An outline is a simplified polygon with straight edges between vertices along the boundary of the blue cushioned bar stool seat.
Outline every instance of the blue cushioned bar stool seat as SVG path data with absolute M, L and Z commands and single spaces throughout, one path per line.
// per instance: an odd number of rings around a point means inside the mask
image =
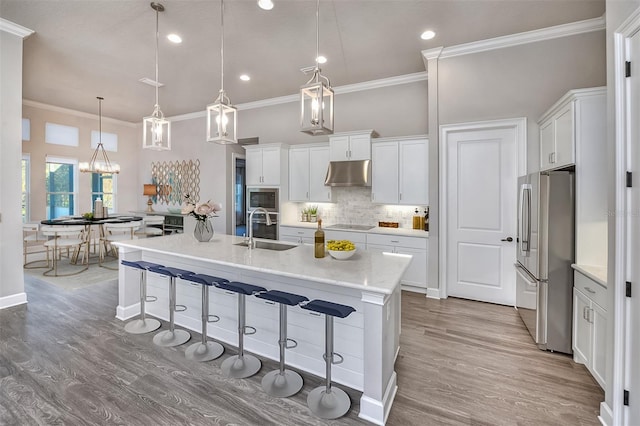
M 202 301 L 201 314 L 202 325 L 201 332 L 201 342 L 194 343 L 187 348 L 185 352 L 185 358 L 203 362 L 212 360 L 221 356 L 224 351 L 224 347 L 218 342 L 207 341 L 207 326 L 209 322 L 216 322 L 220 320 L 219 316 L 209 314 L 209 290 L 211 286 L 216 286 L 220 283 L 225 283 L 229 281 L 225 279 L 204 274 L 196 274 L 192 275 L 184 275 L 180 277 L 184 280 L 201 284 L 202 293 L 201 300 Z
M 344 318 L 356 310 L 352 307 L 322 300 L 314 300 L 310 302 L 300 306 L 304 309 L 317 312 L 325 315 L 325 354 L 323 355 L 326 365 L 326 384 L 316 388 L 310 392 L 307 399 L 307 403 L 311 411 L 316 415 L 325 419 L 334 419 L 343 416 L 349 410 L 351 402 L 347 394 L 341 389 L 332 387 L 331 380 L 331 368 L 332 364 L 339 364 L 343 362 L 343 357 L 339 354 L 333 352 L 333 317 Z M 338 357 L 339 361 L 334 361 L 334 357 Z
M 151 332 L 157 330 L 161 325 L 158 320 L 151 318 L 146 318 L 145 305 L 146 302 L 154 302 L 158 299 L 154 296 L 146 296 L 146 273 L 149 268 L 154 267 L 164 267 L 158 264 L 144 261 L 132 261 L 122 260 L 120 264 L 137 269 L 139 273 L 140 299 L 140 318 L 127 323 L 124 328 L 126 332 L 134 334 L 142 334 Z
M 175 329 L 175 324 L 174 320 L 175 312 L 181 312 L 186 310 L 186 306 L 176 304 L 176 278 L 183 278 L 187 275 L 193 275 L 193 272 L 177 268 L 169 267 L 152 267 L 148 270 L 169 277 L 169 330 L 165 330 L 158 333 L 154 336 L 153 341 L 156 345 L 167 347 L 177 346 L 187 342 L 191 337 L 190 333 L 184 330 L 179 329 Z
M 263 377 L 262 384 L 264 391 L 270 395 L 277 397 L 288 397 L 297 393 L 303 387 L 303 381 L 301 376 L 296 372 L 285 368 L 285 349 L 291 349 L 297 347 L 297 341 L 287 338 L 287 306 L 295 306 L 309 299 L 300 295 L 274 290 L 263 293 L 256 294 L 256 297 L 280 304 L 279 305 L 279 331 L 280 363 L 279 369 L 269 372 Z M 287 344 L 291 341 L 291 345 Z
M 256 328 L 245 325 L 246 309 L 245 303 L 247 295 L 253 295 L 253 294 L 266 291 L 266 289 L 262 287 L 240 282 L 230 282 L 226 283 L 219 283 L 218 287 L 225 290 L 237 293 L 238 297 L 238 355 L 231 356 L 222 363 L 221 368 L 223 372 L 227 377 L 236 378 L 247 378 L 257 373 L 261 367 L 261 361 L 252 355 L 244 353 L 244 335 L 250 335 L 256 333 Z

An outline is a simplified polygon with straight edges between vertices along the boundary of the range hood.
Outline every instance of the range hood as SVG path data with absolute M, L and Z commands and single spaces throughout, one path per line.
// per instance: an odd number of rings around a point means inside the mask
M 329 163 L 329 165 L 325 181 L 325 186 L 371 186 L 370 177 L 370 160 L 359 160 L 357 161 L 333 161 Z

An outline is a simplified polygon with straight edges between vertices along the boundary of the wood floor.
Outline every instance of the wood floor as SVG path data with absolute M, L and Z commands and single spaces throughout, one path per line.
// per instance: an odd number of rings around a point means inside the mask
M 43 282 L 26 282 L 29 304 L 0 311 L 0 425 L 275 425 L 367 424 L 357 417 L 359 393 L 349 390 L 354 406 L 343 419 L 328 422 L 312 417 L 306 406 L 307 393 L 320 383 L 320 379 L 306 376 L 304 389 L 292 398 L 282 399 L 272 398 L 261 392 L 260 381 L 265 373 L 277 367 L 273 361 L 265 361 L 259 374 L 249 379 L 229 380 L 220 375 L 220 365 L 227 355 L 208 363 L 188 362 L 184 357 L 184 347 L 170 349 L 155 347 L 149 335 L 130 335 L 123 332 L 123 323 L 114 318 L 118 286 L 106 283 L 68 292 Z M 401 349 L 396 366 L 399 388 L 388 423 L 394 425 L 599 425 L 596 416 L 604 394 L 584 367 L 573 363 L 571 357 L 538 351 L 512 308 L 456 299 L 439 301 L 405 291 L 403 295 Z

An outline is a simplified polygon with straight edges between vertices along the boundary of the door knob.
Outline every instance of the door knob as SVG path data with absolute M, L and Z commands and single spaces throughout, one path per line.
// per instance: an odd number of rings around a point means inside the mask
M 512 242 L 513 240 L 513 238 L 511 237 L 506 237 L 508 238 L 501 239 L 501 241 Z

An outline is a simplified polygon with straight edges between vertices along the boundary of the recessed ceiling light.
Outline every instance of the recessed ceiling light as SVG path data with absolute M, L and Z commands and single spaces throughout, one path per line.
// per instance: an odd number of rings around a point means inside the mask
M 264 10 L 269 10 L 273 9 L 274 5 L 272 1 L 270 0 L 258 0 L 257 3 L 260 8 Z
M 243 74 L 242 76 L 241 74 L 239 78 L 243 81 L 250 81 L 250 79 L 251 79 L 249 75 Z
M 182 38 L 178 35 L 174 33 L 167 35 L 168 40 L 174 43 L 178 44 L 182 42 Z
M 434 31 L 428 30 L 426 31 L 424 31 L 421 35 L 421 39 L 425 40 L 429 40 L 434 38 L 436 34 Z
M 327 62 L 327 58 L 321 55 L 317 57 L 317 62 L 321 64 L 323 64 Z

